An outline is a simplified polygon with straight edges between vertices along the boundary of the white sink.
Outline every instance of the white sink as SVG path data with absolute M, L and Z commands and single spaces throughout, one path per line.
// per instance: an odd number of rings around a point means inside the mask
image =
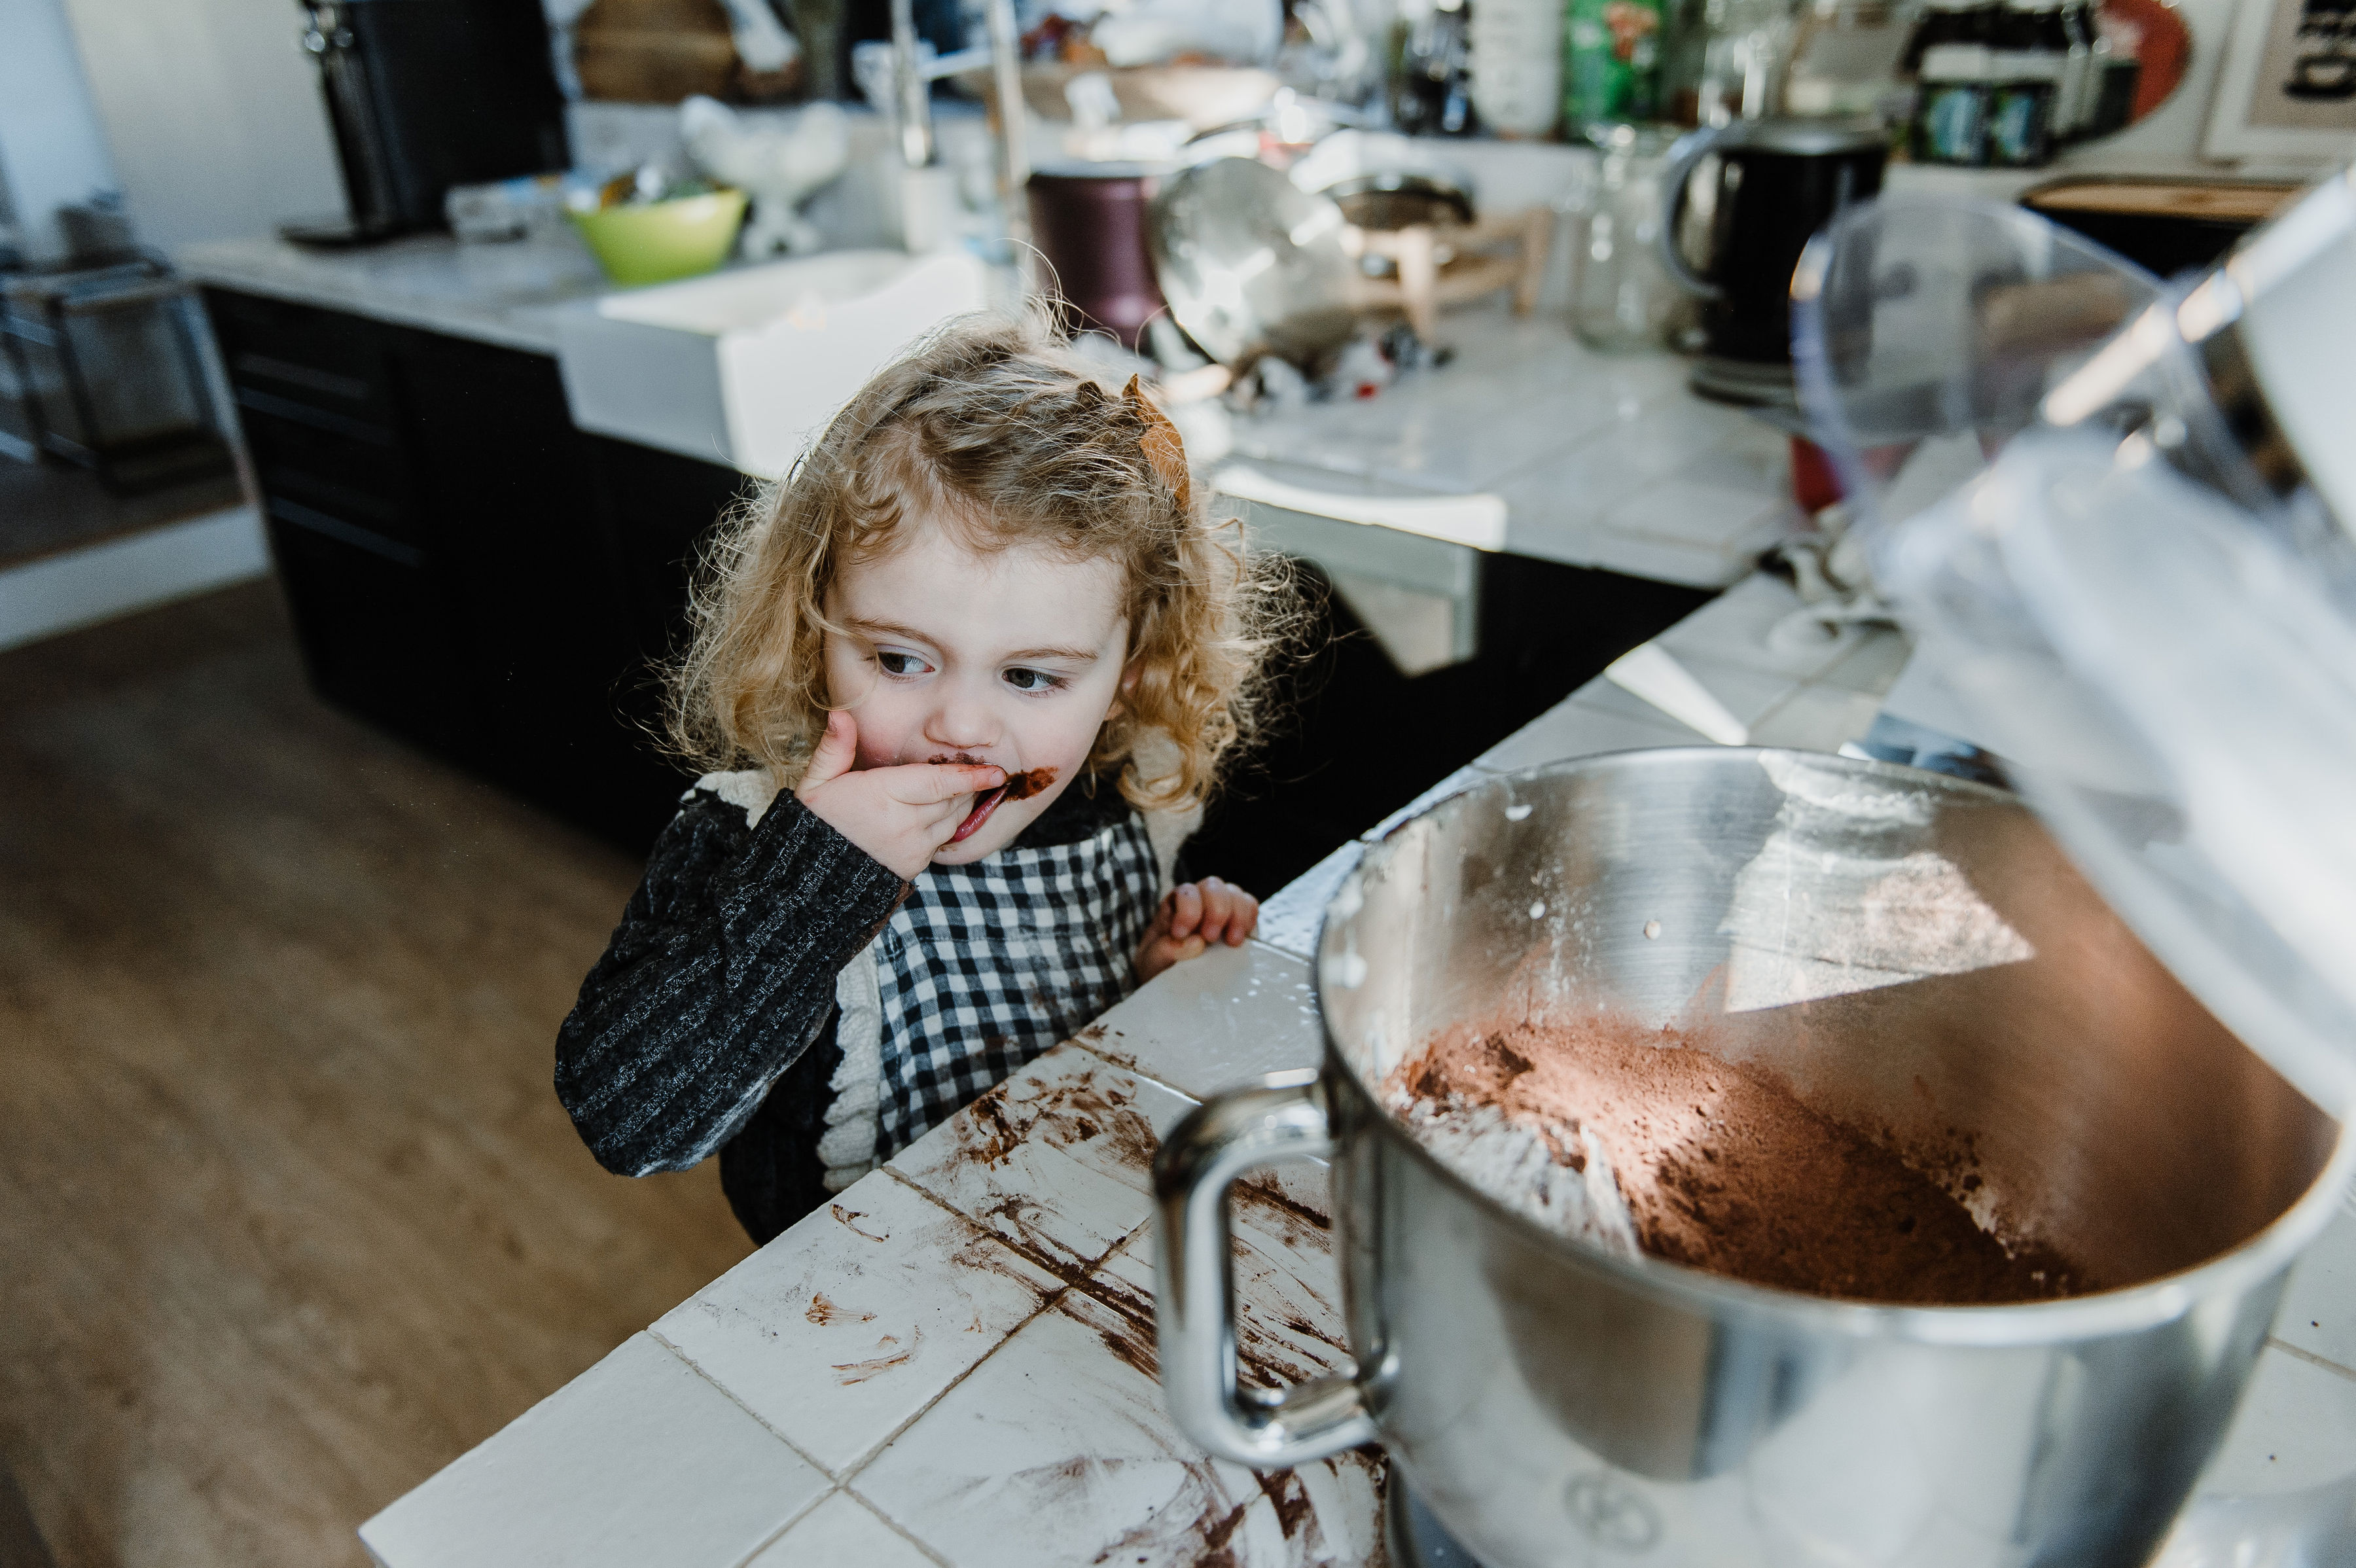
M 986 301 L 986 272 L 980 261 L 959 251 L 915 257 L 898 251 L 860 249 L 765 264 L 605 296 L 563 309 L 558 320 L 559 360 L 572 416 L 578 426 L 772 478 L 780 475 L 841 405 L 874 372 L 925 331 Z

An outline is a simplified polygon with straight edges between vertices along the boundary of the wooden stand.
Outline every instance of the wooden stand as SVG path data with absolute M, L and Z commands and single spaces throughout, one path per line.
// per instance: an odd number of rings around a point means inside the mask
M 1513 289 L 1515 314 L 1527 316 L 1535 307 L 1544 276 L 1555 216 L 1547 208 L 1478 220 L 1470 225 L 1415 225 L 1389 231 L 1347 227 L 1343 235 L 1344 248 L 1353 257 L 1373 255 L 1390 260 L 1398 270 L 1392 278 L 1358 277 L 1352 306 L 1363 310 L 1395 310 L 1404 315 L 1419 337 L 1433 341 L 1440 307 L 1466 303 L 1505 287 Z

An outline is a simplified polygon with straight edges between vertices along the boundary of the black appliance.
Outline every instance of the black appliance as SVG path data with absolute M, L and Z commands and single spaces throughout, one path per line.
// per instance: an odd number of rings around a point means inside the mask
M 1773 118 L 1742 121 L 1689 134 L 1673 148 L 1663 179 L 1662 254 L 1672 277 L 1700 299 L 1704 352 L 1691 377 L 1696 392 L 1723 401 L 1779 406 L 1791 404 L 1789 292 L 1792 276 L 1807 241 L 1842 208 L 1879 193 L 1887 158 L 1887 144 L 1879 127 L 1846 122 Z
M 450 187 L 562 169 L 569 162 L 561 95 L 553 72 L 548 27 L 540 0 L 297 0 L 309 22 L 301 41 L 317 60 L 350 209 L 348 224 L 285 225 L 281 233 L 298 242 L 328 245 L 363 243 L 442 225 L 444 197 Z

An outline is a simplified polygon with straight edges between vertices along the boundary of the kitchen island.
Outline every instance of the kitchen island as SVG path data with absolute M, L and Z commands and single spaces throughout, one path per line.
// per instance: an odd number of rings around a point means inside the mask
M 477 1563 L 1342 1563 L 1382 1561 L 1383 1464 L 1365 1451 L 1268 1477 L 1204 1457 L 1169 1423 L 1155 1380 L 1146 1172 L 1155 1137 L 1205 1094 L 1319 1056 L 1308 964 L 1321 908 L 1359 852 L 1346 841 L 1268 901 L 1258 940 L 1177 967 L 631 1339 L 578 1379 L 367 1523 L 362 1539 L 392 1568 Z M 425 240 L 358 258 L 310 257 L 260 242 L 193 254 L 189 266 L 259 334 L 226 344 L 244 413 L 279 468 L 272 523 L 292 598 L 326 582 L 379 618 L 311 618 L 315 680 L 349 707 L 414 701 L 422 669 L 459 696 L 412 710 L 446 729 L 436 747 L 480 769 L 570 746 L 618 768 L 614 683 L 669 643 L 693 542 L 744 480 L 733 469 L 571 429 L 552 358 L 556 314 L 602 292 L 579 255 Z M 1780 435 L 1687 395 L 1676 360 L 1587 355 L 1560 326 L 1482 307 L 1446 318 L 1459 360 L 1367 399 L 1239 420 L 1215 473 L 1263 541 L 1316 564 L 1401 670 L 1462 668 L 1505 624 L 1496 572 L 1525 571 L 1524 596 L 1569 589 L 1554 618 L 1598 624 L 1594 637 L 1525 679 L 1554 682 L 1518 728 L 1430 758 L 1429 799 L 1494 774 L 1588 753 L 1701 739 L 1592 672 L 1655 630 L 1758 744 L 1830 749 L 1864 732 L 1906 654 L 1894 632 L 1775 636 L 1800 606 L 1782 584 L 1751 574 L 1757 551 L 1793 528 Z M 2216 1495 L 2294 1493 L 2340 1479 L 2356 1462 L 2356 1220 L 2343 1219 L 2302 1265 L 2234 1438 L 2204 1485 Z M 1344 1364 L 1322 1178 L 1297 1169 L 1248 1186 L 1237 1208 L 1239 1318 L 1247 1378 L 1285 1382 Z M 649 768 L 620 796 L 554 803 L 625 838 L 660 816 L 678 783 Z M 375 491 L 300 489 L 368 451 L 402 454 Z M 1608 602 L 1644 600 L 1636 619 L 1603 625 Z M 465 392 L 453 408 L 413 401 L 434 385 Z
M 736 1565 L 1344 1564 L 1385 1562 L 1386 1466 L 1371 1449 L 1266 1476 L 1204 1456 L 1169 1421 L 1156 1380 L 1148 1172 L 1155 1138 L 1201 1098 L 1263 1072 L 1314 1064 L 1321 1048 L 1309 978 L 1323 902 L 1361 852 L 1352 843 L 1269 901 L 1258 940 L 1177 966 L 800 1223 L 364 1526 L 361 1538 L 387 1568 L 526 1563 Z M 2203 1481 L 2204 1498 L 2267 1498 L 2328 1486 L 2356 1466 L 2356 1215 L 2345 1216 L 2301 1265 L 2232 1439 Z M 1820 640 L 1773 632 L 1801 607 L 1787 587 L 1762 575 L 1715 599 L 1660 639 L 1762 744 L 1831 750 L 1866 729 L 1907 653 L 1895 631 L 1849 629 Z M 1248 1382 L 1287 1382 L 1347 1365 L 1322 1174 L 1297 1166 L 1254 1177 L 1237 1189 L 1236 1272 L 1240 1359 Z M 1432 799 L 1496 774 L 1598 751 L 1706 743 L 1664 714 L 1598 680 L 1441 782 Z M 2162 1559 L 2163 1568 L 2205 1565 L 2189 1538 Z
M 197 246 L 180 258 L 203 286 L 260 490 L 267 529 L 315 687 L 333 703 L 634 853 L 644 853 L 684 783 L 645 742 L 661 716 L 651 669 L 680 648 L 692 564 L 715 520 L 753 481 L 722 461 L 725 431 L 668 433 L 668 446 L 582 428 L 572 402 L 584 363 L 560 364 L 566 327 L 611 295 L 575 242 L 560 235 L 498 246 L 418 237 L 346 254 L 317 254 L 262 239 Z M 1198 866 L 1266 894 L 1750 570 L 1759 549 L 1794 528 L 1783 437 L 1740 413 L 1695 399 L 1673 357 L 1590 354 L 1554 317 L 1513 317 L 1498 300 L 1443 317 L 1451 363 L 1402 375 L 1378 396 L 1237 415 L 1195 454 L 1261 542 L 1306 564 L 1334 632 L 1332 658 L 1306 676 L 1308 725 L 1279 745 L 1205 828 Z M 1424 736 L 1422 746 L 1375 745 L 1382 729 Z

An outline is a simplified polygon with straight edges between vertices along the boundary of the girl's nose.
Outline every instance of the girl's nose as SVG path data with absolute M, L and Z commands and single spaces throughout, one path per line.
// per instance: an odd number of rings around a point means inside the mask
M 974 750 L 992 746 L 999 737 L 999 726 L 988 703 L 975 695 L 948 690 L 928 716 L 923 730 L 928 743 L 958 749 Z

